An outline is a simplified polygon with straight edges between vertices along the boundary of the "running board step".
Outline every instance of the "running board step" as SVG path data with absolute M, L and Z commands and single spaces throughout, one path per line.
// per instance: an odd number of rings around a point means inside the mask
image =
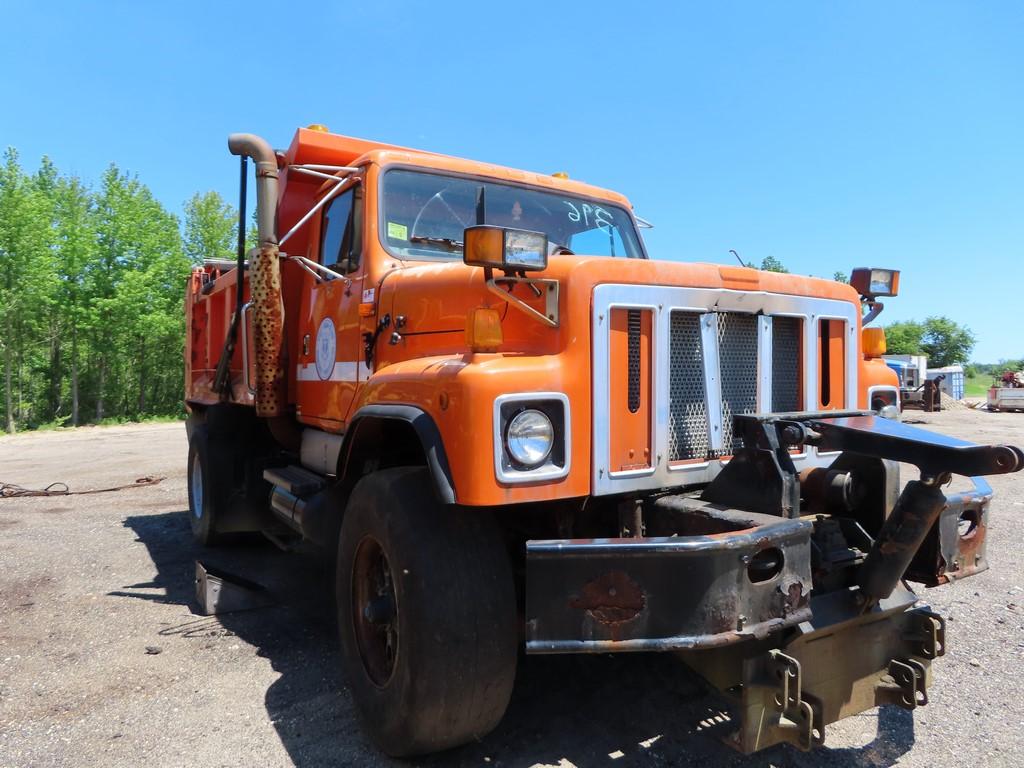
M 326 487 L 326 480 L 321 476 L 302 467 L 293 465 L 291 466 L 270 468 L 264 469 L 263 476 L 266 481 L 287 491 L 297 497 L 306 497 Z

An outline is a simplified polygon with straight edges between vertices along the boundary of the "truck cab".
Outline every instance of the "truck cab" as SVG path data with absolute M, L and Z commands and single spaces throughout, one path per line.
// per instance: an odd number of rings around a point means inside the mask
M 432 753 L 482 736 L 499 722 L 511 693 L 518 653 L 675 651 L 730 697 L 741 714 L 729 742 L 748 753 L 785 740 L 807 750 L 823 742 L 825 724 L 886 701 L 912 708 L 924 703 L 933 659 L 945 652 L 942 618 L 919 605 L 906 580 L 935 585 L 984 570 L 984 527 L 991 495 L 980 475 L 1018 470 L 1024 455 L 1010 446 L 970 446 L 899 424 L 898 380 L 882 359 L 885 335 L 868 324 L 898 287 L 897 271 L 856 269 L 850 284 L 740 267 L 650 259 L 627 198 L 581 182 L 337 135 L 315 126 L 298 130 L 286 151 L 248 134 L 232 135 L 228 148 L 242 158 L 243 200 L 248 158 L 255 163 L 260 243 L 231 264 L 213 263 L 194 269 L 185 301 L 190 506 L 194 534 L 205 545 L 232 531 L 258 530 L 280 542 L 307 539 L 337 553 L 337 607 L 346 676 L 372 736 L 391 755 Z M 975 490 L 947 497 L 939 489 L 953 472 L 976 478 Z M 900 490 L 899 461 L 919 467 L 922 477 Z

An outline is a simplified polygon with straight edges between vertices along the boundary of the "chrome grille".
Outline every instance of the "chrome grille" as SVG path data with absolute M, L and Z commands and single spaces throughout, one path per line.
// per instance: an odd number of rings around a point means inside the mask
M 709 448 L 709 432 L 699 314 L 694 312 L 673 311 L 671 315 L 669 377 L 670 396 L 669 409 L 669 461 L 706 458 Z
M 758 324 L 756 314 L 720 313 L 718 317 L 718 331 L 717 335 L 719 358 L 722 401 L 722 429 L 724 454 L 732 454 L 742 441 L 733 437 L 733 414 L 756 413 L 757 407 Z
M 772 317 L 772 389 L 771 408 L 772 412 L 788 412 L 802 410 L 800 399 L 800 377 L 801 321 L 798 317 Z
M 843 351 L 845 407 L 855 402 L 858 389 L 858 351 L 852 329 L 856 329 L 859 307 L 853 302 L 819 297 L 687 286 L 603 283 L 594 286 L 591 313 L 593 376 L 591 482 L 596 496 L 680 487 L 696 487 L 712 481 L 739 448 L 730 431 L 744 412 L 782 413 L 802 410 L 806 403 L 820 400 L 819 335 L 812 332 L 823 316 L 845 324 Z M 799 467 L 825 465 L 813 446 L 794 460 Z M 627 462 L 629 450 L 649 450 L 649 464 Z M 637 310 L 639 314 L 639 403 L 635 377 Z

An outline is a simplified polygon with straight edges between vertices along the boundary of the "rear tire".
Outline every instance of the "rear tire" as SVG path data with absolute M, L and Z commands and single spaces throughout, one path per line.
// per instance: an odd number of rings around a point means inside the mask
M 438 752 L 482 737 L 498 724 L 507 707 L 515 675 L 517 647 L 515 590 L 509 560 L 498 529 L 488 511 L 446 507 L 436 500 L 428 471 L 418 466 L 377 471 L 359 480 L 348 502 L 340 535 L 336 582 L 343 665 L 356 703 L 371 736 L 383 751 L 397 757 Z
M 205 424 L 199 424 L 192 431 L 189 443 L 188 462 L 188 483 L 189 515 L 192 533 L 196 542 L 206 547 L 215 544 L 217 540 L 215 521 L 223 506 L 221 488 L 224 478 L 219 478 L 211 471 L 208 429 Z

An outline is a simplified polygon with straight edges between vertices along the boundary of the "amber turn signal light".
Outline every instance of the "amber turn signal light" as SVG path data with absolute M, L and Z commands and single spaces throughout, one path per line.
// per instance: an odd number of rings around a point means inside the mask
M 886 339 L 884 329 L 880 327 L 867 327 L 862 329 L 862 343 L 864 355 L 869 358 L 876 358 L 880 357 L 886 353 L 887 349 Z
M 496 352 L 503 342 L 503 335 L 501 325 L 501 317 L 496 309 L 485 307 L 479 307 L 470 311 L 467 316 L 466 333 L 466 343 L 473 352 Z

